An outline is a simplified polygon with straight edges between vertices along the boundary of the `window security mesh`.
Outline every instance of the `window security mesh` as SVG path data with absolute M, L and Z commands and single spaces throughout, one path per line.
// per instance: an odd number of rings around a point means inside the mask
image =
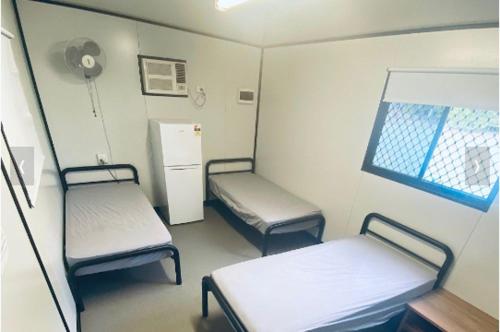
M 483 198 L 487 198 L 498 177 L 499 161 L 499 142 L 498 113 L 494 111 L 475 110 L 459 108 L 451 108 L 447 120 L 424 176 L 424 180 L 462 191 Z
M 390 103 L 387 115 L 379 142 L 377 148 L 373 164 L 393 171 L 415 177 L 419 174 L 426 155 L 428 152 L 441 117 L 446 107 L 437 107 L 425 105 L 401 104 Z
M 432 192 L 440 191 L 448 192 L 451 199 L 457 194 L 479 200 L 487 199 L 497 185 L 500 164 L 499 147 L 499 127 L 497 111 L 471 109 L 465 108 L 399 103 L 382 103 L 382 116 L 377 116 L 377 121 L 384 121 L 379 132 L 374 132 L 376 143 L 373 151 L 366 153 L 372 160 L 365 160 L 364 169 L 368 171 L 372 168 L 385 170 L 384 174 L 396 174 L 400 183 L 407 180 L 417 187 L 432 188 Z

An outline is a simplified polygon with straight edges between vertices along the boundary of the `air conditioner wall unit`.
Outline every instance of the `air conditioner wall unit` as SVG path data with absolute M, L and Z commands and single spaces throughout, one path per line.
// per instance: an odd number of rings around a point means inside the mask
M 185 60 L 139 55 L 138 57 L 141 81 L 142 95 L 166 96 L 177 97 L 187 97 L 188 95 L 186 73 L 187 62 Z

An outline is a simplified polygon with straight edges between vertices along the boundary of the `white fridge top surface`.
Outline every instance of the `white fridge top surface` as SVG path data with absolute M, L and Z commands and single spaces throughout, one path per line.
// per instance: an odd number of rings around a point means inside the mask
M 192 120 L 182 119 L 166 119 L 154 118 L 156 119 L 151 119 L 148 121 L 162 124 L 196 124 L 200 125 L 199 123 L 191 121 Z

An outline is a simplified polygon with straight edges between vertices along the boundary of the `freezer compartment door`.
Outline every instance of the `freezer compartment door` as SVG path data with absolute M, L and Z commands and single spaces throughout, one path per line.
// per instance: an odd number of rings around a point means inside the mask
M 165 174 L 167 194 L 169 218 L 169 224 L 178 224 L 201 220 L 204 218 L 203 211 L 203 187 L 201 166 L 193 167 L 165 167 Z
M 201 150 L 201 126 L 198 124 L 167 124 L 163 123 L 160 127 L 163 153 L 164 166 L 195 165 L 201 165 L 202 161 Z

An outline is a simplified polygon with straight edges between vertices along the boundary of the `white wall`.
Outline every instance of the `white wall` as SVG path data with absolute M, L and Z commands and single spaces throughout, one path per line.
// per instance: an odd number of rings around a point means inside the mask
M 63 194 L 58 178 L 56 169 L 42 124 L 35 97 L 22 49 L 11 1 L 2 0 L 2 26 L 15 35 L 11 43 L 23 86 L 45 157 L 45 160 L 38 197 L 35 208 L 29 209 L 20 187 L 16 186 L 16 193 L 38 247 L 57 296 L 69 325 L 72 330 L 76 330 L 76 313 L 75 304 L 66 280 L 62 254 L 63 206 L 62 202 Z M 13 307 L 5 309 L 11 318 L 26 324 L 32 324 L 33 328 L 25 330 L 34 330 L 36 326 L 40 331 L 45 324 L 50 324 L 49 318 L 53 317 L 53 308 L 41 303 L 46 303 L 44 289 L 38 289 L 39 285 L 45 284 L 41 280 L 41 274 L 37 274 L 38 266 L 33 265 L 34 255 L 28 251 L 27 243 L 16 243 L 14 238 L 9 247 L 13 246 L 13 250 L 10 254 L 11 261 L 16 263 L 9 272 L 13 278 L 2 279 L 2 289 L 10 288 L 8 292 L 2 292 L 2 308 L 12 302 Z M 4 204 L 7 209 L 10 203 L 2 191 L 2 228 L 13 229 L 13 234 L 18 238 L 25 238 L 25 234 L 21 232 L 19 220 L 9 216 L 4 218 Z M 20 301 L 23 296 L 34 304 L 41 304 L 18 312 Z M 16 287 L 12 284 L 15 279 L 22 280 L 26 288 Z M 34 318 L 38 313 L 46 318 L 43 322 Z M 4 154 L 2 149 L 2 158 L 6 163 L 9 159 Z M 19 246 L 21 252 L 15 253 L 15 246 Z M 27 320 L 27 313 L 31 313 L 33 319 Z M 53 327 L 59 326 L 57 322 L 53 322 Z
M 20 218 L 6 184 L 4 178 L 1 174 L 1 200 L 2 236 L 7 240 L 7 251 L 1 253 L 7 257 L 2 257 L 2 281 L 1 288 L 2 316 L 0 328 L 3 331 L 64 331 L 64 325 L 58 313 L 29 242 L 21 222 Z M 29 315 L 29 319 L 25 318 Z
M 93 117 L 86 85 L 69 73 L 61 56 L 65 42 L 77 37 L 87 37 L 95 40 L 106 53 L 107 65 L 102 75 L 96 79 L 105 121 L 109 134 L 114 163 L 131 163 L 138 167 L 144 192 L 155 202 L 152 189 L 151 158 L 148 136 L 148 118 L 186 119 L 201 123 L 203 130 L 203 153 L 205 161 L 216 158 L 251 156 L 253 151 L 253 138 L 255 122 L 256 105 L 244 106 L 236 104 L 237 88 L 257 88 L 259 71 L 260 49 L 134 21 L 78 10 L 27 1 L 20 1 L 21 14 L 36 77 L 53 136 L 61 167 L 96 164 L 96 152 L 107 152 L 102 126 L 99 119 Z M 207 103 L 201 111 L 195 107 L 190 99 L 141 95 L 137 54 L 187 59 L 188 84 L 193 88 L 197 85 L 204 86 L 208 95 Z
M 363 218 L 367 213 L 376 211 L 407 224 L 448 244 L 457 256 L 456 264 L 445 287 L 494 316 L 498 315 L 498 202 L 487 214 L 430 194 L 360 171 L 385 81 L 387 67 L 498 67 L 498 30 L 484 29 L 426 33 L 266 49 L 264 53 L 262 99 L 257 150 L 257 172 L 322 208 L 327 220 L 325 239 L 330 239 L 358 232 Z

